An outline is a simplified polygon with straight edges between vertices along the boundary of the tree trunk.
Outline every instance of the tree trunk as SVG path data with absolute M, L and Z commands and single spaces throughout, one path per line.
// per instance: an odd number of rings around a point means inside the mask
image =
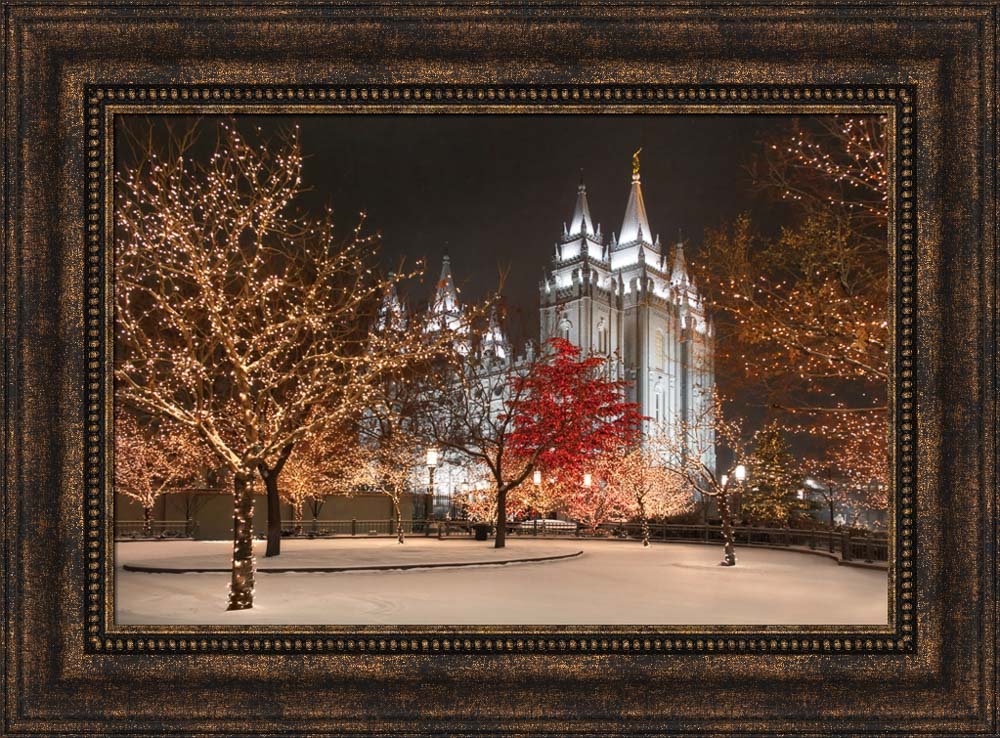
M 648 547 L 650 544 L 650 527 L 644 502 L 641 499 L 638 504 L 638 511 L 640 516 L 642 529 L 642 542 L 644 547 Z
M 258 469 L 265 483 L 267 502 L 267 543 L 265 557 L 280 556 L 281 538 L 281 513 L 278 480 L 280 473 L 292 450 L 292 446 L 288 445 L 282 449 L 274 465 L 269 468 L 263 463 L 259 464 Z
M 734 546 L 734 537 L 731 512 L 729 506 L 728 494 L 725 490 L 718 492 L 717 499 L 721 521 L 721 525 L 724 543 L 724 557 L 721 563 L 724 566 L 735 566 L 737 561 Z
M 294 525 L 294 534 L 297 536 L 302 536 L 303 528 L 302 522 L 303 518 L 303 505 L 301 501 L 297 501 L 292 504 Z
M 507 490 L 498 491 L 497 500 L 497 512 L 495 542 L 495 548 L 504 548 L 506 544 L 507 496 Z
M 265 483 L 267 504 L 267 541 L 265 557 L 270 557 L 280 555 L 281 537 L 281 523 L 280 498 L 277 481 L 277 474 L 272 471 L 262 474 Z
M 234 479 L 234 506 L 233 529 L 234 543 L 232 565 L 232 576 L 230 589 L 228 610 L 252 609 L 253 603 L 254 577 L 253 534 L 253 494 L 248 479 L 238 475 Z
M 399 544 L 405 544 L 401 513 L 401 507 L 398 499 L 393 498 L 393 502 L 396 526 L 397 538 Z
M 152 526 L 153 506 L 143 506 L 144 515 L 143 532 L 144 537 L 152 537 Z

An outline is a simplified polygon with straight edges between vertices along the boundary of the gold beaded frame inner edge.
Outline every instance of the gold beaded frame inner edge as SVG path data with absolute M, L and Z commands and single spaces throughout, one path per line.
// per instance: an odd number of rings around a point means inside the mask
M 915 373 L 916 217 L 914 197 L 914 89 L 909 86 L 616 86 L 305 86 L 203 85 L 153 86 L 94 85 L 85 90 L 86 149 L 85 388 L 85 650 L 91 653 L 311 653 L 682 654 L 686 653 L 915 654 L 915 446 L 916 438 Z M 230 115 L 447 114 L 726 114 L 737 115 L 882 114 L 888 117 L 891 207 L 888 227 L 891 345 L 889 387 L 890 503 L 888 507 L 889 560 L 888 625 L 824 626 L 766 625 L 433 625 L 118 625 L 114 623 L 114 544 L 112 470 L 113 386 L 114 116 L 139 114 Z

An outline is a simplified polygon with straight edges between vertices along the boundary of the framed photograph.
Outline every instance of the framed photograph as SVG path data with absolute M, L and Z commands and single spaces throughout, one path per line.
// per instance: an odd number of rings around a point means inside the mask
M 997 5 L 728 7 L 706 4 L 529 4 L 39 5 L 5 2 L 5 655 L 4 734 L 193 735 L 994 735 L 997 731 L 996 321 Z

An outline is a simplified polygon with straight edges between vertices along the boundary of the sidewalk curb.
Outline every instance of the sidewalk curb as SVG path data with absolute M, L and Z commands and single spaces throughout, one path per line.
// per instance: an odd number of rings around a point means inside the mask
M 371 571 L 389 571 L 442 568 L 458 568 L 482 566 L 499 566 L 511 564 L 545 562 L 573 558 L 584 554 L 581 550 L 572 553 L 537 557 L 507 559 L 498 561 L 422 563 L 408 563 L 404 564 L 345 567 L 320 567 L 314 566 L 292 567 L 278 567 L 256 568 L 256 573 L 341 573 Z M 231 573 L 231 568 L 205 567 L 174 568 L 128 564 L 122 564 L 124 571 L 143 573 L 166 574 L 203 573 Z

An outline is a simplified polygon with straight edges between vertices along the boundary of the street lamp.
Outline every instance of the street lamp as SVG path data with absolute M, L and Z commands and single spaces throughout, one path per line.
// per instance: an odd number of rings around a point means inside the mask
M 588 472 L 583 474 L 583 486 L 586 488 L 590 488 L 592 485 L 592 474 Z
M 540 486 L 542 482 L 542 474 L 540 470 L 534 470 L 532 481 L 534 486 Z
M 732 516 L 727 488 L 729 477 L 725 474 L 720 477 L 721 487 L 718 491 L 717 500 L 719 507 L 724 545 L 724 557 L 721 564 L 725 566 L 734 566 L 737 562 L 734 545 L 734 533 L 732 525 Z M 741 487 L 747 475 L 746 465 L 738 464 L 732 471 L 733 477 Z
M 429 522 L 433 513 L 434 479 L 435 471 L 439 458 L 438 451 L 432 447 L 426 450 L 426 462 L 429 472 L 429 484 L 425 504 L 425 519 L 428 531 L 429 533 Z

